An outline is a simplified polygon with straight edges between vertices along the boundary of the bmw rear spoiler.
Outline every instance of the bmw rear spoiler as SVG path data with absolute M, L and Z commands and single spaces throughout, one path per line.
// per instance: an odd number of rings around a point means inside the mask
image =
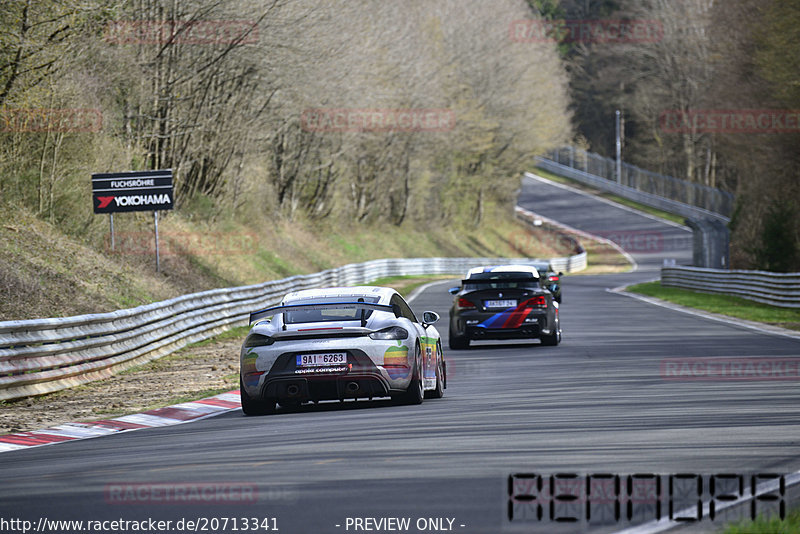
M 503 283 L 522 283 L 539 282 L 541 278 L 535 277 L 529 277 L 527 278 L 514 278 L 476 279 L 464 279 L 461 281 L 462 285 L 471 284 L 479 285 L 483 284 L 483 285 Z
M 388 312 L 399 316 L 399 308 L 395 306 L 362 302 L 332 302 L 330 303 L 323 303 L 301 304 L 277 306 L 268 308 L 250 313 L 249 320 L 250 324 L 261 319 L 280 313 L 295 311 L 307 311 L 337 309 L 357 309 Z

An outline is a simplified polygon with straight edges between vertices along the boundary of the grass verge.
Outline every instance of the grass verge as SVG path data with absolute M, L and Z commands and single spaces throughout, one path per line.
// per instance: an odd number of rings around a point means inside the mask
M 560 257 L 570 254 L 572 249 L 545 229 L 532 229 L 508 216 L 487 220 L 476 229 L 447 224 L 425 229 L 410 223 L 399 227 L 385 224 L 358 225 L 352 224 L 323 225 L 307 221 L 276 221 L 272 224 L 259 226 L 257 231 L 244 222 L 229 220 L 214 222 L 200 221 L 174 212 L 160 221 L 161 246 L 161 271 L 156 273 L 151 249 L 153 238 L 149 220 L 131 216 L 116 221 L 117 244 L 113 252 L 101 236 L 74 237 L 64 234 L 59 228 L 25 211 L 0 203 L 0 218 L 11 222 L 0 226 L 0 321 L 99 313 L 136 306 L 213 288 L 243 286 L 380 258 L 447 257 Z
M 793 534 L 800 533 L 800 509 L 796 509 L 789 512 L 786 518 L 782 520 L 775 518 L 770 519 L 758 518 L 754 521 L 744 521 L 727 526 L 723 531 L 723 534 Z
M 783 308 L 760 303 L 734 296 L 704 293 L 678 288 L 661 286 L 660 280 L 627 287 L 627 291 L 657 298 L 680 305 L 747 320 L 760 322 L 784 328 L 800 331 L 800 309 Z
M 558 183 L 571 186 L 577 189 L 614 202 L 652 215 L 685 226 L 684 217 L 644 205 L 634 201 L 609 193 L 596 189 L 574 180 L 569 179 L 538 168 L 533 172 L 538 175 Z
M 613 247 L 607 244 L 596 241 L 588 241 L 585 239 L 581 239 L 581 243 L 584 247 L 587 253 L 587 268 L 582 271 L 569 274 L 572 275 L 583 275 L 606 274 L 628 272 L 632 269 L 633 265 L 621 254 Z

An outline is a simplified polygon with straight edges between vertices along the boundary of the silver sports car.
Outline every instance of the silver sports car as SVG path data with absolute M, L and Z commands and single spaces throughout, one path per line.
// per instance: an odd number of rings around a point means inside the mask
M 424 397 L 441 398 L 446 386 L 446 366 L 443 356 L 439 333 L 433 325 L 440 317 L 435 312 L 425 311 L 420 322 L 405 301 L 394 289 L 378 287 L 347 287 L 305 290 L 287 294 L 280 305 L 250 314 L 251 329 L 243 344 L 240 360 L 240 391 L 243 412 L 248 415 L 273 413 L 277 403 L 283 406 L 296 406 L 309 401 L 356 399 L 391 396 L 407 404 L 420 404 Z

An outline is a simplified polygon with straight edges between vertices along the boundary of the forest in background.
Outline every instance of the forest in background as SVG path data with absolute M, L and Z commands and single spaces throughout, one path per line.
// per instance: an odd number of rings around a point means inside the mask
M 528 0 L 547 20 L 611 20 L 658 21 L 663 33 L 649 42 L 605 43 L 590 39 L 559 43 L 560 54 L 569 73 L 571 108 L 577 143 L 609 157 L 615 156 L 614 115 L 618 108 L 624 116 L 623 160 L 656 172 L 735 192 L 738 201 L 731 225 L 732 235 L 731 262 L 733 267 L 781 271 L 800 271 L 800 127 L 796 122 L 800 111 L 800 0 Z M 662 123 L 663 112 L 688 113 L 706 110 L 723 110 L 740 117 L 750 110 L 785 110 L 795 117 L 793 125 L 784 120 L 774 123 L 776 132 L 754 133 L 722 133 L 712 128 L 673 132 Z
M 0 108 L 10 114 L 19 109 L 94 109 L 102 114 L 102 129 L 90 132 L 35 132 L 8 126 L 0 138 L 0 166 L 3 200 L 19 202 L 71 232 L 80 233 L 97 224 L 86 199 L 90 172 L 173 168 L 179 209 L 214 217 L 239 217 L 261 222 L 276 218 L 341 221 L 478 225 L 498 205 L 506 211 L 513 201 L 521 173 L 534 154 L 571 138 L 565 72 L 551 44 L 512 47 L 508 38 L 508 21 L 533 16 L 523 0 L 461 0 L 409 2 L 280 0 L 177 1 L 167 0 L 13 0 L 0 16 Z M 313 110 L 379 110 L 390 118 L 396 113 L 433 110 L 445 122 L 441 128 L 396 128 L 382 131 L 321 127 L 306 123 Z M 224 30 L 206 40 L 197 28 Z
M 624 159 L 641 167 L 735 192 L 739 201 L 732 221 L 734 267 L 800 271 L 798 134 L 667 133 L 658 125 L 663 110 L 800 108 L 798 56 L 800 0 L 406 0 L 320 0 L 7 0 L 0 14 L 0 194 L 3 205 L 25 209 L 73 237 L 101 250 L 108 223 L 89 206 L 89 175 L 94 172 L 173 167 L 176 179 L 177 217 L 207 221 L 233 220 L 256 229 L 281 219 L 324 229 L 333 225 L 445 225 L 474 228 L 512 207 L 522 171 L 531 169 L 533 155 L 570 142 L 613 156 L 613 110 L 624 111 Z M 628 43 L 513 40 L 510 30 L 516 20 L 621 19 L 660 21 L 664 33 L 657 41 Z M 309 127 L 308 118 L 322 110 L 383 110 L 385 117 L 402 110 L 432 111 L 455 120 L 439 128 L 396 128 L 389 131 Z M 57 110 L 81 110 L 66 117 Z M 143 213 L 128 219 L 147 222 Z M 49 118 L 31 117 L 39 109 Z

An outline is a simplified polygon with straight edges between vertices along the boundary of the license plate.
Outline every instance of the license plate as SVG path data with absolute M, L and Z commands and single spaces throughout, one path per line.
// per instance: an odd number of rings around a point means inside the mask
M 323 353 L 319 354 L 302 354 L 296 356 L 296 367 L 311 367 L 335 365 L 340 365 L 347 362 L 347 357 L 346 353 Z
M 484 302 L 485 308 L 503 308 L 516 307 L 518 301 L 514 300 L 488 300 Z

